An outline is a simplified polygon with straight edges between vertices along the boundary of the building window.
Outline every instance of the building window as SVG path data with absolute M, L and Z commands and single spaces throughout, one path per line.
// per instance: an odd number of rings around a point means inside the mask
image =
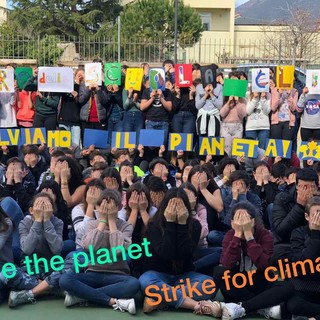
M 200 15 L 205 32 L 206 31 L 211 31 L 212 29 L 212 22 L 211 13 L 201 13 Z

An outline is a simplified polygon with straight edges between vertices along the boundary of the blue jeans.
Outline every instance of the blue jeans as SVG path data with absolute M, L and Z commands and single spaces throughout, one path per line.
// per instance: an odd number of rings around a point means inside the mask
M 139 142 L 139 138 L 140 130 L 144 128 L 144 118 L 142 112 L 138 111 L 132 112 L 133 111 L 128 111 L 124 113 L 123 122 L 123 131 L 126 132 L 135 132 L 137 133 L 136 138 L 136 143 L 138 146 Z
M 108 145 L 110 145 L 111 147 L 112 132 L 123 132 L 123 121 L 121 116 L 121 118 L 117 117 L 114 117 L 110 116 L 108 122 L 107 126 L 108 130 Z
M 88 272 L 80 274 L 66 273 L 60 278 L 60 287 L 64 290 L 68 291 L 70 294 L 91 302 L 107 306 L 111 298 L 133 298 L 140 289 L 139 281 L 135 278 L 125 274 L 109 273 L 105 273 L 88 271 Z
M 76 250 L 76 243 L 72 240 L 65 240 L 63 243 L 63 248 L 60 254 L 64 259 L 69 253 L 70 253 Z
M 153 130 L 164 130 L 164 145 L 167 145 L 168 136 L 169 128 L 169 123 L 164 121 L 154 121 L 146 120 L 146 129 Z
M 225 232 L 215 230 L 211 230 L 213 231 L 210 231 L 207 237 L 207 240 L 209 244 L 215 247 L 222 247 L 222 242 L 225 235 Z
M 81 129 L 80 125 L 76 126 L 77 125 L 67 125 L 59 124 L 59 129 L 66 130 L 71 132 L 71 141 L 72 145 L 81 147 Z
M 195 270 L 199 272 L 204 271 L 206 271 L 206 269 L 215 267 L 215 266 L 219 265 L 220 257 L 222 252 L 222 248 L 220 247 L 209 247 L 205 248 L 197 248 L 195 252 L 195 259 L 196 261 L 194 262 Z
M 194 300 L 198 301 L 211 299 L 216 296 L 216 291 L 212 294 L 209 295 L 204 293 L 202 289 L 202 283 L 206 280 L 214 280 L 210 277 L 196 272 L 191 271 L 183 274 L 177 275 L 172 275 L 164 273 L 153 271 L 147 271 L 139 278 L 140 284 L 144 294 L 146 289 L 150 285 L 155 285 L 160 289 L 155 292 L 161 296 L 164 303 L 166 301 L 164 293 L 162 290 L 162 286 L 168 288 L 167 295 L 171 300 L 171 302 L 167 302 L 168 305 L 172 307 L 179 308 L 183 303 L 185 299 L 181 290 L 181 289 L 176 290 L 176 301 L 174 296 L 172 287 L 176 286 L 181 285 L 180 280 L 184 280 L 183 282 L 187 296 L 192 298 Z M 185 281 L 185 280 L 189 278 L 191 287 L 196 283 L 198 284 L 194 286 L 199 292 L 200 296 L 194 291 L 190 293 Z M 150 293 L 156 291 L 151 289 L 150 289 Z
M 21 257 L 20 241 L 19 232 L 19 225 L 20 221 L 24 219 L 24 215 L 19 205 L 11 197 L 7 197 L 2 200 L 0 204 L 2 208 L 13 222 L 14 226 L 13 236 L 12 247 L 14 258 L 14 260 L 18 263 L 20 263 Z
M 259 143 L 258 147 L 264 150 L 266 149 L 266 141 L 270 136 L 270 130 L 251 130 L 245 132 L 246 137 L 256 139 L 258 139 Z
M 190 112 L 184 111 L 180 111 L 174 115 L 172 121 L 172 126 L 173 132 L 178 133 L 194 133 L 195 129 L 195 124 L 196 120 L 194 115 Z

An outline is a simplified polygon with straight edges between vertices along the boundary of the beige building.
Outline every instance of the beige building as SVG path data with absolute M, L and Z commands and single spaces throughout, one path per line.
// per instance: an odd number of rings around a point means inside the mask
M 7 1 L 5 0 L 0 0 L 0 24 L 1 24 L 7 20 Z
M 178 53 L 178 59 L 182 62 L 193 63 L 191 62 L 208 63 L 240 63 L 264 62 L 275 63 L 280 61 L 280 55 L 283 50 L 275 47 L 273 43 L 268 42 L 264 32 L 264 27 L 260 25 L 236 25 L 235 0 L 184 0 L 184 3 L 196 9 L 200 14 L 203 24 L 205 30 L 199 43 L 185 49 L 179 48 Z M 312 64 L 317 62 L 320 63 L 320 54 L 319 56 L 320 46 L 312 51 L 308 52 L 308 56 L 305 60 Z M 273 32 L 279 32 L 279 27 L 268 28 L 269 39 L 279 39 L 272 36 Z M 290 62 L 290 49 L 287 48 L 287 52 L 283 58 Z M 128 4 L 137 0 L 122 0 L 122 4 Z M 283 59 L 282 63 L 287 63 Z M 314 58 L 317 55 L 316 61 Z

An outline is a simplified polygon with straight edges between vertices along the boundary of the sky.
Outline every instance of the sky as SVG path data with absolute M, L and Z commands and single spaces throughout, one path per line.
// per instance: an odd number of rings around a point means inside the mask
M 248 2 L 250 0 L 238 0 L 234 1 L 236 2 L 236 7 L 237 7 L 243 4 L 244 3 Z

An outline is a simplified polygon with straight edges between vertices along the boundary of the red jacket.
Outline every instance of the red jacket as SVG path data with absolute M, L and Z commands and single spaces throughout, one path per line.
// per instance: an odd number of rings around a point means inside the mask
M 274 240 L 271 232 L 260 226 L 256 226 L 254 233 L 254 240 L 247 242 L 243 240 L 234 236 L 235 232 L 233 229 L 229 230 L 226 234 L 223 240 L 223 247 L 222 254 L 220 262 L 223 266 L 229 269 L 239 269 L 241 261 L 241 252 L 243 252 L 243 255 L 250 257 L 252 262 L 258 270 L 264 270 L 270 265 L 270 261 L 273 256 Z

